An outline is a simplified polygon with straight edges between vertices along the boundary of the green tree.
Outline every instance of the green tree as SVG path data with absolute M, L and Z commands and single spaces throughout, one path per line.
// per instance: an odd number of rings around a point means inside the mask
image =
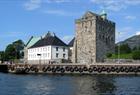
M 117 44 L 115 47 L 115 54 L 118 54 L 118 50 L 119 48 Z
M 18 40 L 14 42 L 13 43 L 8 45 L 5 50 L 5 56 L 7 61 L 8 61 L 12 60 L 13 62 L 13 60 L 23 58 L 24 54 L 23 55 L 24 44 L 22 40 Z
M 5 52 L 5 56 L 7 61 L 16 59 L 16 53 L 15 48 L 13 44 L 9 44 L 6 48 Z
M 139 48 L 135 47 L 132 49 L 133 51 L 138 50 L 138 49 Z
M 140 50 L 140 47 L 137 49 Z
M 106 56 L 108 58 L 110 58 L 112 55 L 112 53 L 107 53 Z
M 133 51 L 132 56 L 133 59 L 136 60 L 140 60 L 140 50 L 135 50 L 137 51 Z
M 116 46 L 115 48 L 115 52 L 117 55 L 119 51 L 120 53 L 121 54 L 126 54 L 131 53 L 131 49 L 128 44 L 122 44 L 124 45 Z
M 24 44 L 22 40 L 18 40 L 14 42 L 13 43 L 15 49 L 16 55 L 17 60 L 18 59 L 23 58 L 24 54 L 23 55 Z
M 5 60 L 5 55 L 4 51 L 0 51 L 0 59 L 2 62 L 2 64 Z

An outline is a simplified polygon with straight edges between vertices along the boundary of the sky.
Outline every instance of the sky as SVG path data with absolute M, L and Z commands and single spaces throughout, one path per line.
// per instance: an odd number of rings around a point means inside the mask
M 75 31 L 75 20 L 83 16 L 86 11 L 91 11 L 95 13 L 100 14 L 102 10 L 106 11 L 108 16 L 107 18 L 112 21 L 116 23 L 116 42 L 125 40 L 126 39 L 132 36 L 140 34 L 140 0 L 0 0 L 0 51 L 5 49 L 7 45 L 19 39 L 23 40 L 25 43 L 29 40 L 31 36 L 35 36 L 36 37 L 44 35 L 49 31 L 53 32 L 60 38 L 67 43 L 74 37 Z

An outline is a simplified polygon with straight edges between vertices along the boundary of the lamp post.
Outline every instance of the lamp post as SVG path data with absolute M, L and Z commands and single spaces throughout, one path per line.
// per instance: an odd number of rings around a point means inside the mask
M 118 43 L 118 63 L 120 63 L 120 43 Z M 118 32 L 118 40 L 119 38 L 120 32 Z

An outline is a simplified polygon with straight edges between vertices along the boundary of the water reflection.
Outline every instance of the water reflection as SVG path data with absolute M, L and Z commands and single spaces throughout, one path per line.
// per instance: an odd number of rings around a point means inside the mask
M 89 76 L 83 75 L 85 76 L 69 75 L 63 75 L 65 76 L 57 75 L 19 75 L 5 74 L 1 74 L 0 72 L 0 86 L 1 92 L 0 90 L 0 95 L 140 95 L 140 90 L 139 92 L 140 87 L 139 82 L 140 84 L 140 77 L 138 76 L 121 76 L 97 75 Z
M 77 88 L 77 93 L 74 95 L 96 95 L 101 94 L 112 95 L 113 93 L 116 89 L 115 85 L 114 84 L 115 80 L 114 82 L 113 78 L 110 78 L 106 76 L 87 76 L 89 77 L 85 77 L 78 79 L 78 80 L 76 84 L 78 84 L 77 86 L 78 90 Z

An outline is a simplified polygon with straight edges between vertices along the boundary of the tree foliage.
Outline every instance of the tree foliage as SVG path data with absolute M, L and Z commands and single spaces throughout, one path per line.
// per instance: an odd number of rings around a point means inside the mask
M 124 45 L 116 46 L 115 49 L 115 53 L 118 54 L 118 53 L 122 54 L 126 54 L 131 53 L 131 49 L 128 44 L 122 44 Z
M 10 44 L 6 47 L 4 55 L 5 55 L 5 60 L 8 61 L 18 59 L 23 58 L 23 54 L 24 44 L 22 40 L 18 40 L 16 41 L 11 44 Z
M 140 60 L 140 50 L 137 50 L 132 53 L 132 58 L 135 60 Z
M 14 46 L 11 44 L 10 44 L 6 47 L 5 52 L 6 60 L 15 59 L 16 58 L 16 54 Z
M 5 61 L 5 55 L 4 51 L 0 51 L 0 59 L 2 62 Z
M 108 58 L 110 58 L 112 55 L 112 53 L 107 53 L 106 56 Z

